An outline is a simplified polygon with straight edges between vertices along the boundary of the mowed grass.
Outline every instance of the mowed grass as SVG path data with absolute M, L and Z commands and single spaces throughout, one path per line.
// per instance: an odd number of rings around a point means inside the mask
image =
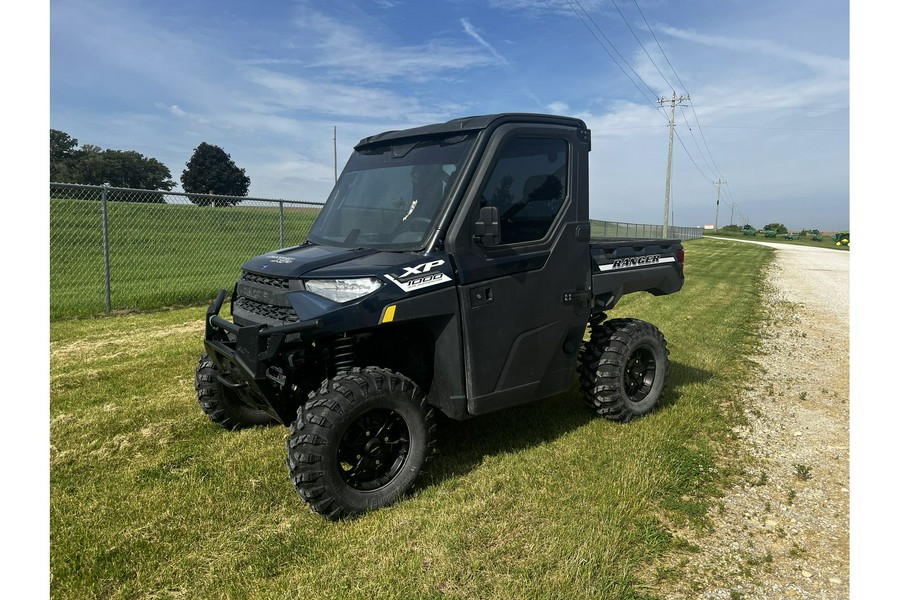
M 810 236 L 799 237 L 793 240 L 785 239 L 780 235 L 774 238 L 767 238 L 761 232 L 754 236 L 747 236 L 742 233 L 724 232 L 720 232 L 716 233 L 703 233 L 710 236 L 730 238 L 738 240 L 785 244 L 827 248 L 843 251 L 849 251 L 849 246 L 845 245 L 836 245 L 831 235 L 823 237 L 820 241 L 813 241 Z
M 463 422 L 440 421 L 440 450 L 420 492 L 395 505 L 343 523 L 326 522 L 303 504 L 288 480 L 284 444 L 288 431 L 280 426 L 229 433 L 212 425 L 196 406 L 192 374 L 201 348 L 203 307 L 97 319 L 58 321 L 51 324 L 50 523 L 51 590 L 53 598 L 567 598 L 655 598 L 653 560 L 685 546 L 672 532 L 673 525 L 704 527 L 706 512 L 727 475 L 718 469 L 720 452 L 734 453 L 732 433 L 743 383 L 752 368 L 746 358 L 760 325 L 760 274 L 773 252 L 764 247 L 711 240 L 687 242 L 686 287 L 667 298 L 636 294 L 625 298 L 611 316 L 643 318 L 658 325 L 670 342 L 670 383 L 659 411 L 624 426 L 593 416 L 574 391 L 540 402 Z
M 220 288 L 231 289 L 243 263 L 254 256 L 280 248 L 280 213 L 278 207 L 242 206 L 224 208 L 121 202 L 109 202 L 108 219 L 111 302 L 111 310 L 146 309 L 192 304 L 211 299 Z M 50 315 L 52 319 L 103 313 L 106 307 L 102 215 L 100 201 L 50 199 Z M 317 208 L 286 207 L 284 211 L 284 241 L 287 246 L 302 243 L 318 212 Z

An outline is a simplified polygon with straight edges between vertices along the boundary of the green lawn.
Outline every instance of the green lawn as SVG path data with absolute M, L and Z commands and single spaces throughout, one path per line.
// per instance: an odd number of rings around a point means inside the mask
M 836 246 L 831 236 L 824 236 L 821 241 L 813 241 L 810 236 L 799 237 L 793 240 L 784 239 L 780 234 L 774 238 L 767 238 L 761 232 L 754 236 L 747 236 L 741 233 L 724 232 L 720 231 L 717 233 L 709 232 L 705 232 L 704 235 L 719 237 L 724 237 L 742 240 L 758 241 L 770 243 L 778 243 L 828 248 L 844 251 L 849 251 L 849 246 Z
M 239 274 L 241 264 L 255 256 L 280 247 L 279 209 L 275 207 L 239 207 L 219 208 L 176 205 L 109 202 L 108 209 L 111 303 L 113 310 L 146 309 L 192 304 L 211 299 L 221 287 L 230 290 Z M 97 314 L 105 311 L 105 284 L 102 219 L 99 201 L 52 199 L 50 205 L 50 318 Z M 319 209 L 285 207 L 284 234 L 285 246 L 303 242 Z
M 764 247 L 705 239 L 686 243 L 686 285 L 677 295 L 656 298 L 643 294 L 626 297 L 611 316 L 636 316 L 657 324 L 668 338 L 673 366 L 661 410 L 624 426 L 592 416 L 574 391 L 534 404 L 462 422 L 440 421 L 438 455 L 419 493 L 395 505 L 350 521 L 330 523 L 313 513 L 292 490 L 285 463 L 286 428 L 274 427 L 231 433 L 213 426 L 197 407 L 192 372 L 201 349 L 203 307 L 51 323 L 50 576 L 54 599 L 114 598 L 655 598 L 654 583 L 679 574 L 651 568 L 655 559 L 686 546 L 672 532 L 672 524 L 702 527 L 717 489 L 729 481 L 721 457 L 734 453 L 731 429 L 739 417 L 734 407 L 752 367 L 746 358 L 763 323 L 760 307 L 761 271 L 773 254 Z

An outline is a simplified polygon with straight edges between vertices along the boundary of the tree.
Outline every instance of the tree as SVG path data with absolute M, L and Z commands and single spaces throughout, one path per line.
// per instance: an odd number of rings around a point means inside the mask
M 210 195 L 247 196 L 250 180 L 246 175 L 244 169 L 237 167 L 231 157 L 220 147 L 202 142 L 195 150 L 181 176 L 182 188 L 189 193 Z M 240 200 L 217 197 L 206 198 L 199 196 L 190 196 L 191 202 L 201 206 L 227 206 L 237 204 Z
M 101 185 L 105 183 L 103 150 L 98 146 L 86 144 L 76 152 L 73 167 L 74 173 L 72 174 L 74 178 L 69 182 L 91 185 Z
M 135 151 L 123 151 L 106 149 L 102 154 L 104 181 L 115 187 L 162 190 L 169 191 L 175 186 L 175 182 L 171 180 L 171 174 L 168 168 L 156 159 L 146 157 Z
M 788 233 L 788 230 L 786 226 L 780 223 L 771 223 L 764 226 L 763 230 L 770 230 L 774 231 L 778 234 Z
M 67 182 L 71 180 L 76 151 L 78 144 L 78 140 L 59 130 L 50 129 L 50 181 Z
M 102 185 L 108 182 L 111 186 L 151 190 L 170 190 L 176 185 L 167 166 L 156 159 L 145 157 L 136 151 L 104 150 L 98 146 L 88 144 L 78 147 L 78 140 L 61 131 L 50 129 L 50 177 L 51 181 L 92 185 Z M 165 202 L 160 194 L 137 195 L 132 193 L 124 198 L 131 201 L 146 202 Z

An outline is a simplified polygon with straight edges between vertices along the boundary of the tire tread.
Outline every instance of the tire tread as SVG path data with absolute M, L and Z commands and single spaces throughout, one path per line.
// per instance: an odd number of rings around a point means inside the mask
M 583 345 L 578 365 L 579 381 L 583 397 L 587 405 L 599 415 L 610 420 L 620 422 L 628 422 L 637 416 L 620 388 L 620 373 L 624 366 L 630 348 L 637 340 L 650 338 L 663 349 L 664 360 L 668 360 L 669 350 L 662 333 L 652 324 L 636 319 L 612 319 L 601 323 L 592 323 L 590 327 L 590 338 Z M 668 368 L 664 364 L 663 373 L 663 381 L 659 388 L 661 393 L 665 386 L 665 379 L 668 374 Z
M 355 516 L 361 512 L 342 504 L 337 498 L 335 492 L 323 484 L 328 440 L 332 438 L 335 424 L 357 404 L 364 401 L 372 394 L 384 391 L 399 391 L 418 407 L 424 418 L 427 435 L 424 461 L 413 479 L 400 495 L 411 494 L 416 488 L 433 457 L 436 446 L 436 414 L 416 384 L 401 374 L 379 367 L 357 367 L 324 381 L 319 389 L 310 393 L 307 402 L 299 408 L 297 419 L 290 425 L 290 435 L 287 442 L 287 464 L 292 482 L 301 498 L 316 512 L 329 520 L 337 520 Z M 390 504 L 395 497 L 373 507 Z

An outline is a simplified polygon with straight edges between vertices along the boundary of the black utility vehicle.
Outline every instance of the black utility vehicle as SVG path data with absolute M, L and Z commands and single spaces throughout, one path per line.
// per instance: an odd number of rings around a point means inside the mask
M 272 423 L 290 426 L 287 462 L 292 482 L 303 499 L 328 519 L 347 517 L 390 504 L 415 487 L 436 445 L 436 411 L 458 420 L 545 398 L 571 389 L 577 370 L 586 402 L 602 416 L 622 422 L 647 413 L 658 403 L 667 374 L 668 348 L 656 327 L 634 319 L 605 319 L 623 294 L 639 291 L 659 295 L 677 292 L 683 285 L 683 248 L 678 240 L 592 239 L 588 211 L 588 158 L 591 134 L 582 120 L 550 115 L 502 114 L 467 118 L 365 138 L 358 144 L 304 243 L 248 260 L 231 296 L 231 321 L 219 316 L 227 291 L 222 290 L 208 310 L 204 353 L 197 368 L 195 382 L 200 406 L 214 423 L 226 429 Z

